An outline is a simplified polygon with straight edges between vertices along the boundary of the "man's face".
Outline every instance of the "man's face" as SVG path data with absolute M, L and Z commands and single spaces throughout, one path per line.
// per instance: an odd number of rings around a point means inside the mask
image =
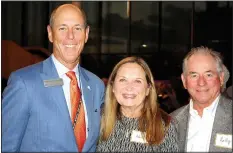
M 53 44 L 53 51 L 54 55 L 57 59 L 59 61 L 69 69 L 73 69 L 79 61 L 79 57 L 84 47 L 84 44 L 87 42 L 88 38 L 89 31 L 89 27 L 85 28 L 85 22 L 82 15 L 81 11 L 77 8 L 71 5 L 65 5 L 67 6 L 63 6 L 57 10 L 54 16 L 54 21 L 52 27 L 48 26 L 47 28 L 50 42 L 54 43 Z
M 201 105 L 205 107 L 209 106 L 215 99 L 219 94 L 221 85 L 223 83 L 223 79 L 224 73 L 218 74 L 217 69 L 216 61 L 214 59 L 211 55 L 199 54 L 194 54 L 188 59 L 186 67 L 186 73 L 181 75 L 184 87 L 187 89 L 194 103 Z

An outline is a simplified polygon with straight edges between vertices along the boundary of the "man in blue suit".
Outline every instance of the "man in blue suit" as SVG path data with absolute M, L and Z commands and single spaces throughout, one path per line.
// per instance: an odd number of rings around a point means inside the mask
M 52 14 L 50 19 L 50 23 L 47 27 L 49 40 L 53 43 L 53 53 L 49 58 L 42 62 L 34 65 L 29 66 L 12 73 L 9 79 L 8 84 L 3 93 L 2 106 L 2 152 L 81 152 L 77 146 L 71 120 L 70 87 L 70 80 L 65 73 L 69 71 L 74 71 L 76 75 L 78 84 L 82 94 L 82 99 L 84 106 L 86 125 L 86 139 L 83 147 L 82 152 L 95 152 L 97 140 L 99 134 L 100 120 L 100 108 L 104 98 L 104 84 L 97 76 L 81 67 L 79 64 L 79 58 L 84 46 L 88 39 L 89 32 L 89 28 L 86 23 L 85 13 L 79 8 L 71 4 L 64 4 L 55 9 Z

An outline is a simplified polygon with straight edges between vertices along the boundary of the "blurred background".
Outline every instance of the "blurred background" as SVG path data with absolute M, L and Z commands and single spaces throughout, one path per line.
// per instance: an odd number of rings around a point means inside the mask
M 11 72 L 25 66 L 39 62 L 50 56 L 52 47 L 48 40 L 47 32 L 46 28 L 49 22 L 50 12 L 59 5 L 66 3 L 72 3 L 81 7 L 85 10 L 90 28 L 90 35 L 81 57 L 81 65 L 96 74 L 106 82 L 108 77 L 116 63 L 123 58 L 129 56 L 139 56 L 144 58 L 149 65 L 153 73 L 161 104 L 168 112 L 178 106 L 174 102 L 174 107 L 161 102 L 168 99 L 164 95 L 164 90 L 174 91 L 176 102 L 181 106 L 188 102 L 188 94 L 183 88 L 180 78 L 182 70 L 182 60 L 185 54 L 193 47 L 202 45 L 207 46 L 221 53 L 224 58 L 224 63 L 232 75 L 232 10 L 233 2 L 227 1 L 185 1 L 181 2 L 157 1 L 140 2 L 138 1 L 71 1 L 60 2 L 50 1 L 26 1 L 22 2 L 18 1 L 2 1 L 1 6 L 2 16 L 1 14 L 2 51 L 2 92 L 5 87 L 7 80 Z M 232 76 L 230 75 L 230 81 L 227 82 L 227 87 L 232 84 Z

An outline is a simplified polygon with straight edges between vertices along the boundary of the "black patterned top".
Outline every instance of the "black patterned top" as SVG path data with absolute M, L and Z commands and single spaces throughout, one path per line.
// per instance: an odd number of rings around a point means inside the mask
M 179 151 L 177 141 L 177 136 L 174 124 L 170 124 L 169 128 L 162 143 L 159 145 L 148 145 L 147 143 L 131 142 L 131 134 L 133 130 L 139 131 L 138 130 L 138 121 L 136 118 L 132 118 L 122 117 L 122 119 L 121 120 L 117 120 L 115 127 L 108 140 L 106 141 L 99 142 L 97 146 L 97 152 L 177 152 Z

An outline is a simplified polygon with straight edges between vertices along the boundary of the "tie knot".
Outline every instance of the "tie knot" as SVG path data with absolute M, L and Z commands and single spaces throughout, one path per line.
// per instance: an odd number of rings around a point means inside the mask
M 76 76 L 74 71 L 69 71 L 65 74 L 73 81 L 74 80 L 77 80 Z

